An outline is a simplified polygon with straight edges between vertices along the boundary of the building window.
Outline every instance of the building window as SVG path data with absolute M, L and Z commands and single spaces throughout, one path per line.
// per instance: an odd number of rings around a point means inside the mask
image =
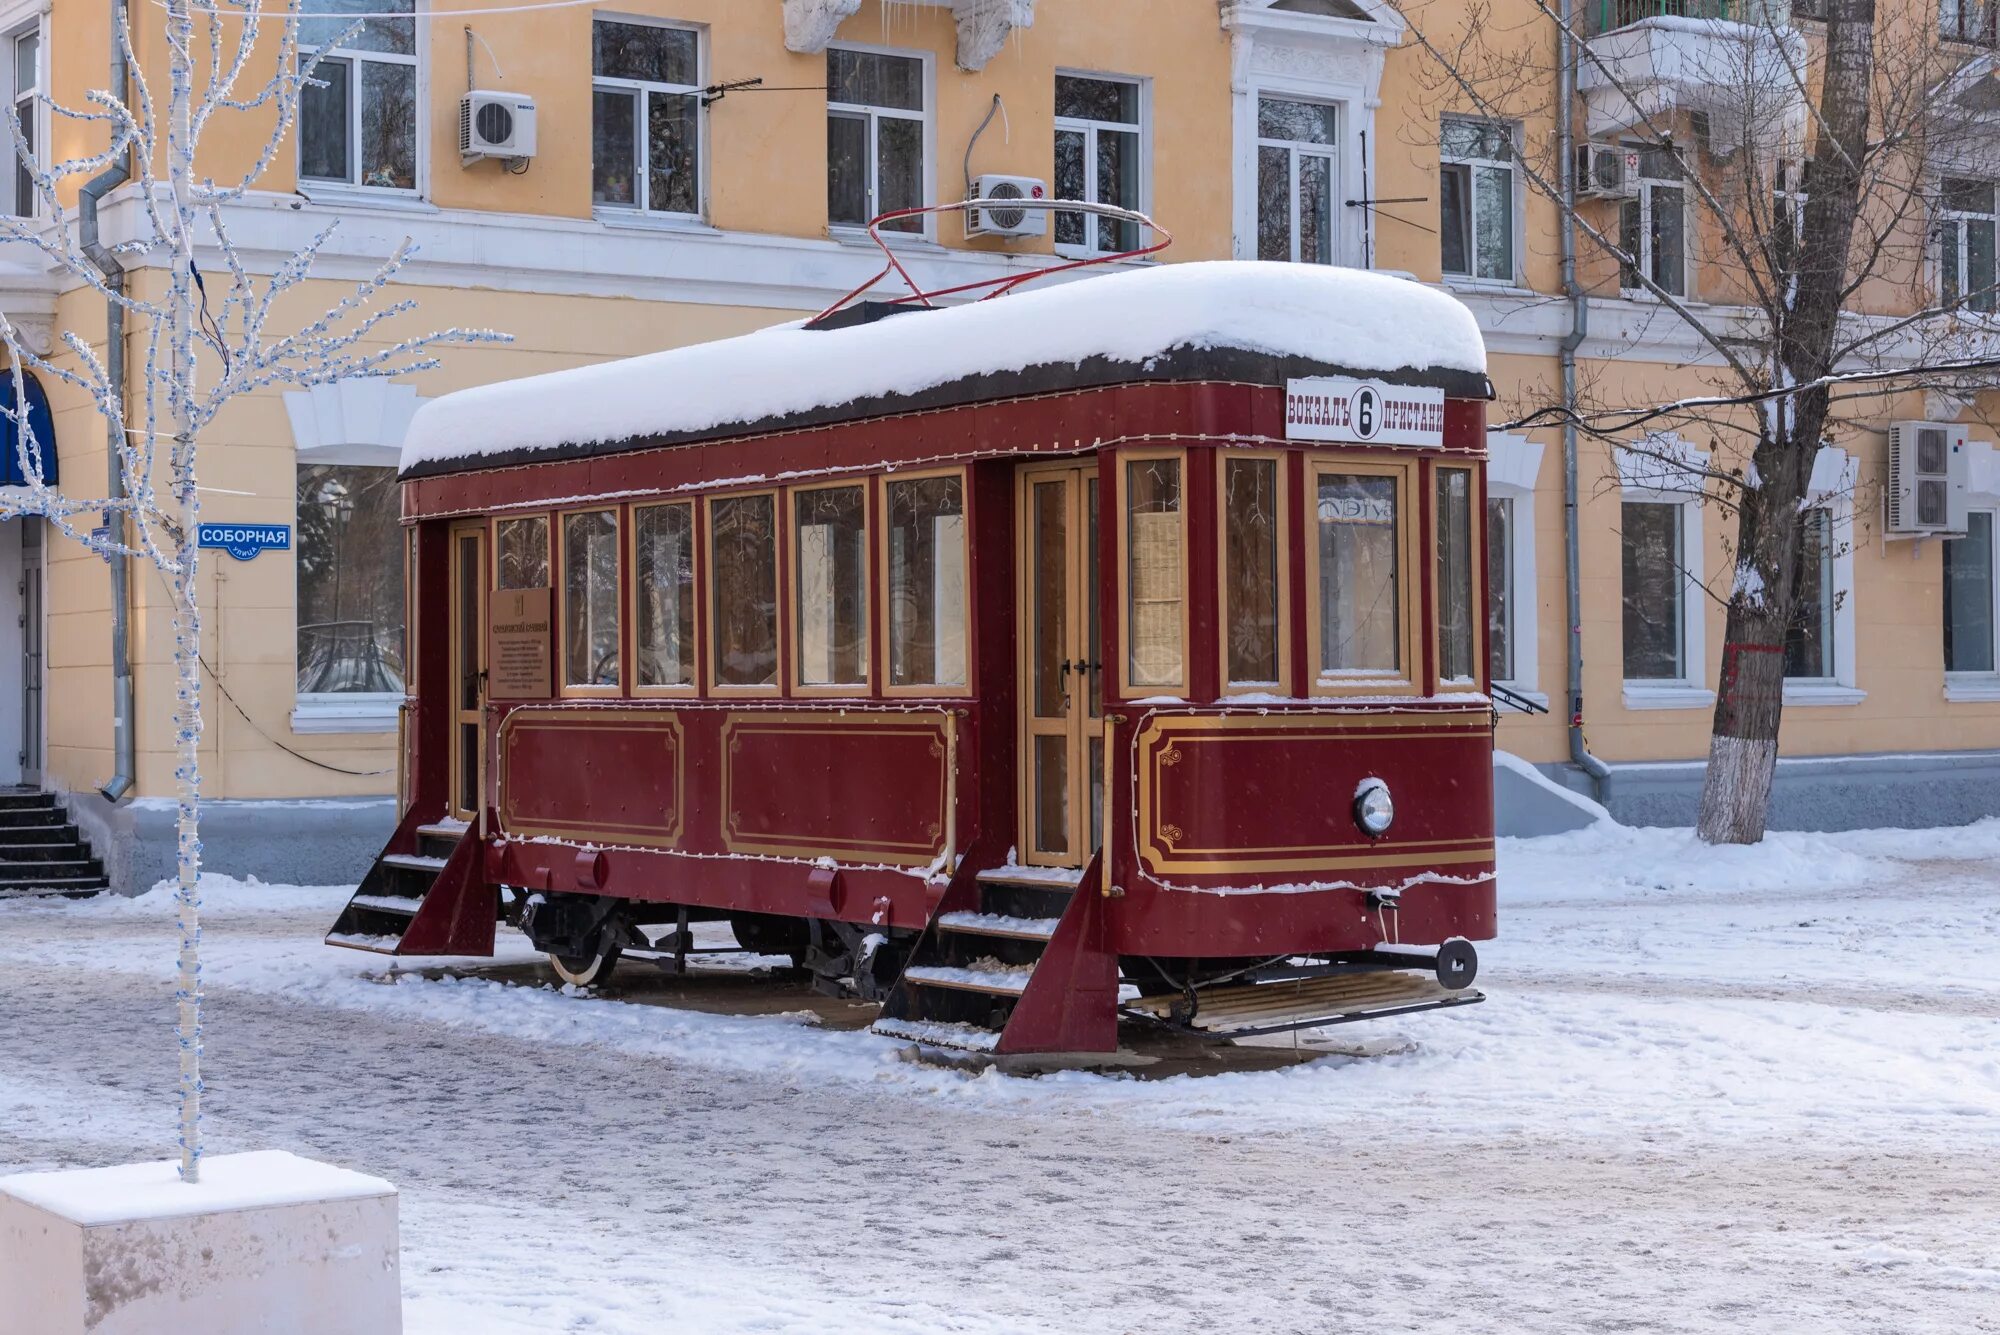
M 1436 470 L 1435 490 L 1438 632 L 1438 675 L 1441 683 L 1463 685 L 1476 680 L 1476 648 L 1473 499 L 1472 471 L 1462 468 L 1440 468 Z
M 828 114 L 828 206 L 830 223 L 836 226 L 864 226 L 880 214 L 922 205 L 926 200 L 927 128 L 926 68 L 923 59 L 830 46 L 826 51 Z M 926 230 L 922 216 L 884 222 L 884 231 L 920 234 Z
M 1489 497 L 1486 508 L 1487 635 L 1490 679 L 1507 683 L 1515 680 L 1516 591 L 1514 574 L 1516 533 L 1515 528 L 1516 500 L 1512 497 Z
M 1442 125 L 1440 149 L 1440 228 L 1442 267 L 1445 274 L 1491 281 L 1512 282 L 1515 277 L 1515 195 L 1512 129 L 1503 123 L 1447 118 Z
M 1996 671 L 1996 625 L 2000 625 L 2000 576 L 1996 576 L 1995 511 L 1970 511 L 1966 536 L 1944 542 L 1944 655 L 1946 672 L 1991 674 Z
M 1339 190 L 1337 108 L 1330 104 L 1261 96 L 1258 101 L 1258 259 L 1329 264 L 1337 263 Z
M 1623 677 L 1632 681 L 1685 681 L 1689 676 L 1686 650 L 1685 561 L 1685 504 L 1625 501 L 1622 506 Z
M 496 527 L 497 560 L 496 565 L 497 588 L 504 590 L 515 590 L 548 588 L 550 583 L 549 538 L 548 519 L 540 516 L 498 520 Z
M 720 688 L 777 686 L 778 611 L 775 495 L 768 493 L 713 498 L 709 502 L 709 546 L 710 616 L 713 683 Z
M 297 691 L 300 696 L 402 696 L 405 684 L 405 591 L 400 526 L 400 499 L 395 468 L 307 463 L 297 468 Z
M 1802 248 L 1806 204 L 1805 163 L 1794 160 L 1780 160 L 1774 169 L 1771 241 L 1774 268 L 1778 274 L 1787 275 L 1794 272 Z
M 1939 0 L 1939 28 L 1942 39 L 1991 47 L 1996 45 L 1995 13 L 2000 7 L 1995 0 Z
M 1820 506 L 1804 511 L 1801 538 L 1794 565 L 1793 584 L 1796 615 L 1784 638 L 1784 676 L 1791 679 L 1832 680 L 1835 676 L 1835 613 L 1839 597 L 1836 584 L 1832 510 Z
M 415 18 L 365 18 L 357 31 L 319 61 L 312 77 L 322 86 L 303 89 L 299 109 L 300 176 L 307 180 L 389 190 L 414 191 L 417 183 L 418 143 L 418 29 Z M 340 0 L 305 0 L 304 14 L 327 16 L 303 20 L 300 30 L 300 47 L 308 52 L 340 37 L 353 21 L 339 15 L 349 5 Z M 386 0 L 369 6 L 369 12 L 416 15 L 415 0 Z
M 1317 685 L 1324 687 L 1403 677 L 1405 671 L 1401 539 L 1401 487 L 1398 475 L 1372 472 L 1318 471 L 1314 479 L 1313 510 L 1315 533 L 1314 599 Z
M 865 690 L 869 681 L 868 559 L 865 488 L 858 484 L 794 491 L 794 582 L 796 669 L 802 687 L 838 686 Z
M 1141 86 L 1135 81 L 1097 76 L 1058 75 L 1055 81 L 1055 192 L 1058 197 L 1142 210 Z M 1059 251 L 1082 254 L 1115 253 L 1139 248 L 1137 223 L 1071 211 L 1054 214 L 1054 242 Z
M 1946 179 L 1941 192 L 1941 216 L 1938 230 L 1940 254 L 1940 298 L 1945 305 L 1961 304 L 1975 312 L 1992 313 L 1996 308 L 1996 225 L 1995 188 L 1993 182 L 1964 179 Z
M 692 505 L 683 503 L 634 507 L 632 514 L 633 531 L 635 684 L 638 688 L 691 687 L 694 683 L 695 657 L 695 615 L 694 526 Z
M 887 535 L 887 620 L 890 688 L 961 687 L 966 686 L 966 535 L 963 478 L 958 474 L 909 479 L 888 479 L 885 484 Z
M 16 160 L 12 177 L 12 197 L 6 211 L 13 216 L 33 216 L 38 210 L 38 193 L 30 164 L 37 163 L 40 146 L 38 136 L 40 123 L 39 102 L 42 45 L 39 26 L 33 26 L 14 32 L 7 40 L 11 50 L 11 102 L 20 126 L 26 158 Z
M 601 206 L 689 216 L 701 213 L 701 88 L 699 33 L 692 29 L 659 24 L 599 19 L 593 22 L 593 202 Z
M 1226 688 L 1276 691 L 1284 680 L 1284 587 L 1280 459 L 1268 457 L 1224 455 L 1222 459 L 1224 667 Z
M 562 540 L 564 685 L 573 688 L 617 688 L 620 684 L 619 527 L 617 511 L 605 509 L 563 515 L 561 523 Z
M 1683 165 L 1670 147 L 1631 143 L 1626 147 L 1639 155 L 1639 195 L 1620 204 L 1620 247 L 1634 259 L 1632 264 L 1621 264 L 1621 288 L 1627 291 L 1649 291 L 1644 279 L 1672 296 L 1686 296 L 1687 242 L 1685 223 L 1685 192 Z

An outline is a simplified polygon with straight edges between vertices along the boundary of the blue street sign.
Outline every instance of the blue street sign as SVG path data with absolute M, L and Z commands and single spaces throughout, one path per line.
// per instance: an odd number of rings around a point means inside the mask
M 198 546 L 205 549 L 221 549 L 239 561 L 249 561 L 265 550 L 289 551 L 291 544 L 291 526 L 286 524 L 217 524 L 203 523 L 198 527 Z

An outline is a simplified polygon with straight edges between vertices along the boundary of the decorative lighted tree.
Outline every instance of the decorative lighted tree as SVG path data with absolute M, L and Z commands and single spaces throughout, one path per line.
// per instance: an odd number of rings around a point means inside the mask
M 200 494 L 196 458 L 203 431 L 232 399 L 249 393 L 429 370 L 438 344 L 503 340 L 490 331 L 455 329 L 406 338 L 369 351 L 386 323 L 414 308 L 410 300 L 382 300 L 413 249 L 407 240 L 338 303 L 301 327 L 274 328 L 278 304 L 303 287 L 336 225 L 331 223 L 267 275 L 253 275 L 230 237 L 224 210 L 260 180 L 286 146 L 323 51 L 353 38 L 361 21 L 316 50 L 301 51 L 298 0 L 272 11 L 263 0 L 218 0 L 211 6 L 161 0 L 168 85 L 164 115 L 137 57 L 129 17 L 121 5 L 112 39 L 127 87 L 90 91 L 86 108 L 64 107 L 42 93 L 35 100 L 51 116 L 104 138 L 102 150 L 62 162 L 39 163 L 16 105 L 8 109 L 15 156 L 40 206 L 35 217 L 0 217 L 0 239 L 32 247 L 64 274 L 93 289 L 134 328 L 143 351 L 127 375 L 115 375 L 82 336 L 65 330 L 47 355 L 31 350 L 3 314 L 0 331 L 12 360 L 13 409 L 24 489 L 0 504 L 0 517 L 35 515 L 112 562 L 138 557 L 159 571 L 173 599 L 179 927 L 178 1012 L 181 1176 L 197 1182 L 201 1159 L 202 1034 L 200 846 L 201 628 L 198 595 Z M 35 436 L 24 381 L 29 371 L 88 394 L 109 426 L 124 483 L 110 496 L 80 497 L 44 484 L 44 442 Z M 149 235 L 119 246 L 120 253 L 170 255 L 164 291 L 149 291 L 100 268 L 58 188 L 108 171 L 123 176 Z M 198 148 L 212 121 L 231 116 L 270 124 L 269 139 L 248 163 L 235 163 L 221 181 L 197 171 Z M 198 255 L 220 268 L 204 273 Z

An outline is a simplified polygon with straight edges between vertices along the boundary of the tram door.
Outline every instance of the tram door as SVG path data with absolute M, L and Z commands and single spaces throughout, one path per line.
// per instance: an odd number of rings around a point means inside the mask
M 451 532 L 451 656 L 453 676 L 453 729 L 451 795 L 452 816 L 468 822 L 477 818 L 482 806 L 486 678 L 485 648 L 487 616 L 486 597 L 486 526 L 481 523 L 454 526 Z
M 1020 473 L 1018 556 L 1022 699 L 1020 825 L 1018 847 L 1029 865 L 1082 867 L 1102 839 L 1103 782 L 1102 665 L 1099 600 L 1098 481 L 1095 465 L 1025 466 Z

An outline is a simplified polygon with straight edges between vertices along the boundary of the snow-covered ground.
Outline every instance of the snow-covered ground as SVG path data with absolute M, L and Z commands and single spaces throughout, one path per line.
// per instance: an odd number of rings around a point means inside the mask
M 318 944 L 346 891 L 213 881 L 208 898 L 208 1126 L 212 1150 L 287 1148 L 388 1177 L 403 1187 L 406 1310 L 412 1332 L 1637 1331 L 2000 1331 L 2000 821 L 1958 830 L 1774 836 L 1758 849 L 1706 850 L 1683 831 L 1600 829 L 1502 846 L 1502 939 L 1481 948 L 1487 1005 L 1330 1031 L 1342 1054 L 1282 1070 L 1149 1080 L 1074 1072 L 1028 1080 L 910 1064 L 891 1040 L 816 1026 L 808 1015 L 716 1016 L 493 981 L 387 972 L 387 961 Z M 172 903 L 160 892 L 136 901 L 0 902 L 0 1171 L 166 1157 L 173 1143 Z

